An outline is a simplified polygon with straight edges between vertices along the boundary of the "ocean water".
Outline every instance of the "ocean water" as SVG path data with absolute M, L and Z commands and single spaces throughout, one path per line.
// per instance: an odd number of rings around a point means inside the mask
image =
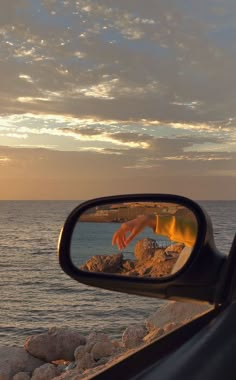
M 60 230 L 67 215 L 79 202 L 73 201 L 0 201 L 0 334 L 0 344 L 23 345 L 24 339 L 30 335 L 42 332 L 53 326 L 69 326 L 78 328 L 85 335 L 93 330 L 106 332 L 114 337 L 119 337 L 129 324 L 143 322 L 148 315 L 156 310 L 162 301 L 154 299 L 107 291 L 85 286 L 74 281 L 65 275 L 60 268 L 56 254 L 57 241 Z M 215 241 L 218 248 L 227 254 L 229 250 L 236 228 L 236 202 L 212 201 L 201 201 L 200 204 L 207 210 L 213 221 Z
M 116 232 L 120 225 L 116 223 L 102 223 L 84 222 L 82 223 L 77 223 L 73 234 L 71 248 L 71 257 L 74 264 L 78 267 L 86 263 L 88 259 L 95 255 L 110 255 L 119 253 L 117 246 L 112 244 L 112 238 L 114 233 Z M 156 243 L 165 248 L 173 243 L 169 239 L 162 236 L 154 234 L 152 230 L 149 228 L 140 233 L 126 248 L 121 251 L 124 259 L 130 259 L 134 260 L 135 258 L 134 254 L 135 246 L 138 240 L 145 238 L 155 239 Z

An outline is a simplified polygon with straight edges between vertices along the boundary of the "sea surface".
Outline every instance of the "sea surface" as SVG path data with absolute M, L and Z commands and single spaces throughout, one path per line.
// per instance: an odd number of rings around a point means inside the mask
M 53 326 L 69 326 L 77 328 L 85 335 L 93 330 L 105 332 L 114 337 L 119 337 L 128 325 L 135 323 L 142 323 L 148 315 L 156 310 L 162 301 L 154 299 L 112 292 L 85 286 L 74 281 L 65 275 L 59 267 L 56 250 L 59 233 L 67 214 L 80 202 L 72 201 L 0 201 L 0 344 L 23 346 L 24 339 L 30 335 L 42 332 Z M 225 253 L 228 254 L 236 229 L 236 201 L 201 201 L 200 204 L 207 210 L 213 221 L 215 241 L 218 248 Z

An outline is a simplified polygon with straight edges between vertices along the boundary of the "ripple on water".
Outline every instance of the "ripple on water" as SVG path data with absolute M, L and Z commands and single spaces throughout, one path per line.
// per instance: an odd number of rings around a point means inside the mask
M 57 239 L 62 225 L 67 215 L 78 202 L 0 202 L 1 211 L 0 216 L 0 288 L 1 292 L 0 305 L 1 312 L 0 325 L 0 344 L 18 344 L 22 346 L 24 339 L 28 336 L 45 331 L 52 326 L 69 326 L 78 328 L 82 333 L 87 334 L 92 330 L 105 331 L 115 337 L 119 337 L 126 327 L 130 324 L 143 322 L 147 315 L 156 310 L 162 302 L 157 299 L 152 299 L 119 293 L 111 292 L 86 286 L 73 281 L 63 273 L 59 267 L 56 252 Z M 213 219 L 216 243 L 220 249 L 227 252 L 236 229 L 235 222 L 236 203 L 203 202 Z

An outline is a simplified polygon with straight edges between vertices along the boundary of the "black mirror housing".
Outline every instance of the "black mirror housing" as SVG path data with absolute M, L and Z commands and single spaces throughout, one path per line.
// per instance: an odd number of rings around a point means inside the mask
M 157 298 L 195 302 L 220 303 L 216 296 L 218 293 L 217 284 L 226 259 L 224 255 L 217 250 L 214 243 L 212 225 L 209 217 L 202 207 L 195 202 L 182 196 L 165 194 L 130 194 L 126 195 L 112 196 L 90 200 L 81 204 L 70 213 L 61 231 L 58 246 L 59 262 L 64 272 L 77 281 L 85 284 L 110 290 Z M 189 209 L 194 215 L 198 224 L 198 230 L 195 244 L 189 259 L 183 267 L 176 273 L 163 278 L 154 278 L 126 277 L 116 274 L 91 272 L 81 270 L 75 266 L 71 258 L 70 250 L 73 233 L 76 224 L 81 215 L 92 208 L 114 203 L 118 204 L 124 202 L 164 202 L 175 203 Z

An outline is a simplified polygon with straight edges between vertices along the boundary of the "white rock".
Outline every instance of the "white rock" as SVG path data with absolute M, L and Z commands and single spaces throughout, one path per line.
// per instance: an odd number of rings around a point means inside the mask
M 92 332 L 91 332 L 87 338 L 87 344 L 92 343 L 94 343 L 100 341 L 106 342 L 104 341 L 110 341 L 110 339 L 108 335 L 103 333 L 98 333 L 94 331 Z
M 22 348 L 18 347 L 2 346 L 0 348 L 0 380 L 11 380 L 13 376 L 21 372 L 25 372 L 32 373 L 34 369 L 42 365 L 44 362 L 34 357 L 33 357 Z
M 57 368 L 60 373 L 64 372 L 67 366 L 66 364 L 60 364 L 56 366 L 58 367 Z
M 91 368 L 94 366 L 95 362 L 93 359 L 91 354 L 86 352 L 85 353 L 85 354 L 81 357 L 77 363 L 78 363 L 76 369 L 79 370 L 83 370 Z
M 141 326 L 137 326 L 139 325 L 135 326 L 131 326 L 127 328 L 126 329 L 123 334 L 122 337 L 122 341 L 123 345 L 127 348 L 133 348 L 139 345 L 143 342 L 143 339 L 146 334 L 146 329 Z
M 35 369 L 32 376 L 31 380 L 51 380 L 55 378 L 55 377 L 59 375 L 59 372 L 56 366 L 52 364 L 48 363 L 47 363 Z
M 104 341 L 99 341 L 95 343 L 91 351 L 91 354 L 94 360 L 96 361 L 102 358 L 112 355 L 112 354 L 114 351 L 114 347 L 111 341 L 110 342 Z
M 86 343 L 85 347 L 85 351 L 90 353 L 93 347 L 96 342 L 97 341 L 91 341 L 87 343 Z
M 100 359 L 96 362 L 96 366 L 106 365 L 105 364 L 111 359 L 108 357 L 104 357 Z
M 86 346 L 78 346 L 75 351 L 74 354 L 75 361 L 77 361 L 83 357 L 87 351 L 86 348 Z
M 81 369 L 85 369 L 90 368 L 96 364 L 102 358 L 110 356 L 115 351 L 115 347 L 113 343 L 110 339 L 108 335 L 100 333 L 93 332 L 88 336 L 86 345 L 77 347 L 74 353 L 74 356 L 77 363 L 77 368 Z
M 85 337 L 80 334 L 76 329 L 70 328 L 57 328 L 55 327 L 48 330 L 48 332 L 32 336 L 26 339 L 24 347 L 31 354 L 36 357 L 44 360 L 50 362 L 54 360 L 58 360 L 62 359 L 72 361 L 74 360 L 74 352 L 77 347 L 86 343 Z
M 185 323 L 206 312 L 212 308 L 210 305 L 200 304 L 196 304 L 177 302 L 171 301 L 164 304 L 154 313 L 150 315 L 146 321 L 146 326 L 149 332 L 153 330 L 153 329 L 162 328 L 171 323 L 175 323 L 176 325 L 180 325 Z
M 30 380 L 30 375 L 26 372 L 20 372 L 14 376 L 12 380 Z
M 122 349 L 122 345 L 121 342 L 120 342 L 117 340 L 113 340 L 112 343 L 115 351 Z
M 171 322 L 167 324 L 164 326 L 164 332 L 167 333 L 171 332 L 172 331 L 178 327 L 179 327 L 179 324 L 173 323 L 175 322 Z
M 92 332 L 87 338 L 87 342 L 85 346 L 86 350 L 86 351 L 91 353 L 94 360 L 98 360 L 102 358 L 103 357 L 109 356 L 116 350 L 115 346 L 108 335 L 103 333 Z
M 159 328 L 161 329 L 154 329 L 146 335 L 143 339 L 143 341 L 147 344 L 148 344 L 159 338 L 165 334 L 165 332 L 163 328 Z
M 79 374 L 77 370 L 70 370 L 72 371 L 67 371 L 64 373 L 54 378 L 53 380 L 76 380 L 80 379 L 81 376 Z

